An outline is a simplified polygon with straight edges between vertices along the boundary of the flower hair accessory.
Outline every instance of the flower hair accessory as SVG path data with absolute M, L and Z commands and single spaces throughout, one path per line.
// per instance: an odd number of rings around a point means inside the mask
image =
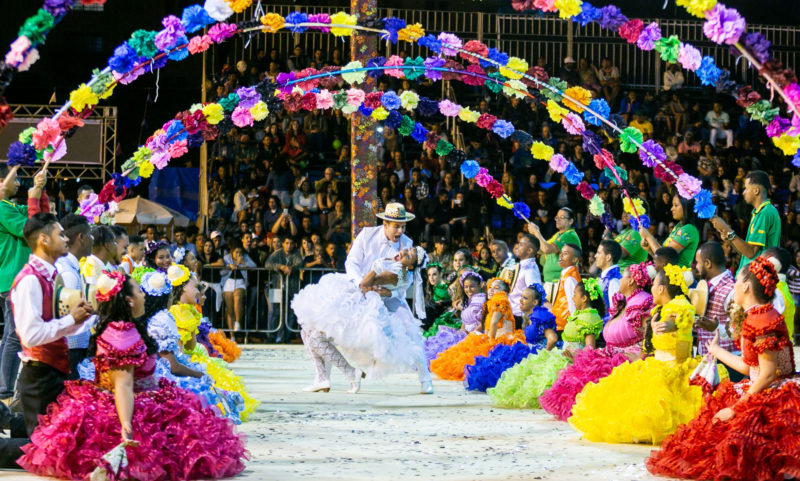
M 117 294 L 120 292 L 125 281 L 125 274 L 118 272 L 110 272 L 104 270 L 97 280 L 96 285 L 97 289 L 96 296 L 97 301 L 102 302 L 107 302 Z
M 582 280 L 583 284 L 586 291 L 589 296 L 590 300 L 594 301 L 603 296 L 602 288 L 598 282 L 596 278 L 587 278 Z
M 183 247 L 179 247 L 175 249 L 175 250 L 172 254 L 172 255 L 174 262 L 180 264 L 184 258 L 186 254 L 186 249 Z
M 420 247 L 421 246 L 417 246 L 413 249 L 415 249 L 417 258 L 416 267 L 426 268 L 429 262 L 429 258 L 427 253 L 424 248 Z
M 141 278 L 140 283 L 141 287 L 148 296 L 158 297 L 171 293 L 172 287 L 164 273 L 156 271 L 152 271 L 144 274 Z
M 187 267 L 182 265 L 173 263 L 167 270 L 166 276 L 169 281 L 173 287 L 178 287 L 188 281 L 191 275 L 191 273 Z
M 546 300 L 546 292 L 543 286 L 539 283 L 534 283 L 526 287 L 536 293 L 538 297 L 538 301 L 541 306 Z
M 773 297 L 778 281 L 776 267 L 770 260 L 763 256 L 759 256 L 748 265 L 749 271 L 757 278 L 764 290 L 764 294 L 769 298 Z
M 483 280 L 482 276 L 478 273 L 474 271 L 468 270 L 464 272 L 460 276 L 459 280 L 459 284 L 463 287 L 466 280 L 470 277 L 477 279 L 478 283 L 481 283 Z
M 169 248 L 168 244 L 162 241 L 146 241 L 146 246 L 145 255 L 149 255 L 153 254 L 159 250 L 165 248 Z
M 681 288 L 684 295 L 688 295 L 689 292 L 687 278 L 687 273 L 691 276 L 691 272 L 689 268 L 679 266 L 671 264 L 667 264 L 664 269 L 666 275 L 670 284 Z
M 644 263 L 630 265 L 628 268 L 631 277 L 638 287 L 642 289 L 648 289 L 652 284 L 652 282 L 656 275 L 656 271 L 653 262 L 642 262 Z

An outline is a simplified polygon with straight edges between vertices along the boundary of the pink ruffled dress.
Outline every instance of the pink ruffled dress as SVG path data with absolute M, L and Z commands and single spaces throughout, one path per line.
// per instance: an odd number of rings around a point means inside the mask
M 576 352 L 572 365 L 562 371 L 550 389 L 539 398 L 541 406 L 560 420 L 565 421 L 572 415 L 572 408 L 578 395 L 587 384 L 598 381 L 609 375 L 614 368 L 623 363 L 630 361 L 629 354 L 640 354 L 643 335 L 640 328 L 649 316 L 653 306 L 652 296 L 645 291 L 640 290 L 626 300 L 622 294 L 617 293 L 614 297 L 610 311 L 612 321 L 606 324 L 603 330 L 603 336 L 606 342 L 606 347 L 602 349 L 586 348 Z M 624 311 L 620 318 L 614 319 L 623 307 Z
M 97 340 L 97 351 L 93 361 L 96 371 L 95 382 L 69 380 L 55 403 L 51 404 L 31 437 L 31 443 L 23 447 L 24 454 L 17 463 L 35 475 L 77 480 L 87 479 L 97 467 L 105 467 L 112 479 L 133 479 L 144 481 L 221 478 L 233 476 L 242 471 L 247 453 L 244 446 L 244 437 L 236 433 L 232 421 L 218 417 L 210 408 L 204 408 L 201 399 L 166 380 L 155 378 L 156 355 L 147 355 L 145 344 L 132 322 L 111 322 Z M 133 437 L 140 445 L 126 447 L 128 465 L 115 474 L 101 457 L 121 443 L 120 424 L 115 405 L 110 370 L 133 367 L 134 384 Z

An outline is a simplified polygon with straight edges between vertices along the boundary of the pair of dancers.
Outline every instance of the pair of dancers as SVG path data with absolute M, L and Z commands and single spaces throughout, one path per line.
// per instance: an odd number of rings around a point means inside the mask
M 417 370 L 423 394 L 433 394 L 433 386 L 425 355 L 420 319 L 426 318 L 421 271 L 426 268 L 428 257 L 424 249 L 412 245 L 411 239 L 404 235 L 406 223 L 414 219 L 414 215 L 406 212 L 403 204 L 389 203 L 384 212 L 376 215 L 384 221 L 382 226 L 364 228 L 354 240 L 345 264 L 346 274 L 334 273 L 323 276 L 317 284 L 309 285 L 296 294 L 291 305 L 301 327 L 301 336 L 316 369 L 315 382 L 303 390 L 313 392 L 327 392 L 331 389 L 330 372 L 333 365 L 339 368 L 350 381 L 349 393 L 358 393 L 362 378 L 376 378 L 391 373 Z M 405 298 L 409 286 L 414 287 L 414 312 L 409 306 Z

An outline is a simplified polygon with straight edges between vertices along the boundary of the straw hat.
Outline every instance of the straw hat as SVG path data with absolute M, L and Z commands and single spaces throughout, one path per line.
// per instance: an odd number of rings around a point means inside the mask
M 694 289 L 690 289 L 689 294 L 689 299 L 696 311 L 696 315 L 701 317 L 705 315 L 709 293 L 707 280 L 700 280 Z
M 70 313 L 71 309 L 80 303 L 83 298 L 82 294 L 80 290 L 68 288 L 64 286 L 63 280 L 59 274 L 56 278 L 53 294 L 53 305 L 52 312 L 59 317 L 63 317 Z
M 406 212 L 404 205 L 400 203 L 391 203 L 387 204 L 383 213 L 378 213 L 377 217 L 385 221 L 394 222 L 400 222 L 402 223 L 411 221 L 415 218 L 414 214 Z

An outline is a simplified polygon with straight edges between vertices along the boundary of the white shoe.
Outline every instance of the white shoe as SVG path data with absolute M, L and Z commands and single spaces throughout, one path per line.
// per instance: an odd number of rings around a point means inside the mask
M 234 331 L 240 331 L 241 329 L 240 323 L 237 320 L 234 325 Z
M 421 389 L 420 393 L 423 394 L 432 394 L 434 393 L 432 381 L 428 380 L 430 381 L 425 381 L 421 382 Z
M 361 379 L 367 375 L 362 371 L 356 369 L 356 380 L 350 382 L 351 389 L 347 391 L 350 394 L 355 394 L 360 391 L 360 387 Z
M 307 386 L 302 389 L 303 392 L 330 392 L 330 381 L 316 381 L 311 385 Z

